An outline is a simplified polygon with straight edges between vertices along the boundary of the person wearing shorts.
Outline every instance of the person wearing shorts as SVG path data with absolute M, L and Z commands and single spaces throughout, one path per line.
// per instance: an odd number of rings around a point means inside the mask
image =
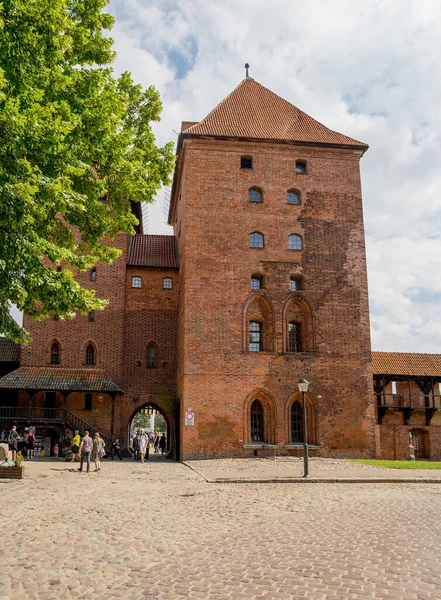
M 81 441 L 80 435 L 78 430 L 75 430 L 75 436 L 74 436 L 71 449 L 72 449 L 72 457 L 71 461 L 74 462 L 76 457 L 77 455 L 79 459 L 80 458 L 79 453 L 79 449 Z

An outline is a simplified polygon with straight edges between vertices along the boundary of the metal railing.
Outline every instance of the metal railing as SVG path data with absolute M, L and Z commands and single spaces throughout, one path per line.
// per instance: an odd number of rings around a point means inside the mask
M 77 429 L 81 432 L 88 430 L 92 437 L 97 431 L 103 439 L 108 453 L 110 453 L 111 447 L 111 440 L 95 427 L 83 420 L 67 408 L 22 407 L 8 407 L 0 406 L 0 419 L 11 422 L 18 421 L 25 421 L 31 424 L 40 422 L 49 423 L 57 423 L 66 425 L 73 429 Z

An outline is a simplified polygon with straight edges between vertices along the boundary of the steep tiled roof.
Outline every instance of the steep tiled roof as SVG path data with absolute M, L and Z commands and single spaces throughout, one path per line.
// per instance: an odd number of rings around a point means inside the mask
M 373 374 L 394 375 L 425 376 L 441 377 L 441 354 L 406 353 L 396 352 L 372 352 Z
M 329 129 L 285 100 L 252 79 L 248 78 L 243 80 L 230 95 L 225 98 L 212 112 L 200 122 L 186 129 L 185 135 L 217 136 L 314 143 L 351 146 L 366 150 L 368 145 Z
M 176 251 L 175 237 L 167 235 L 133 235 L 130 251 L 127 260 L 128 266 L 140 266 L 170 268 L 178 268 L 179 266 Z
M 20 346 L 11 340 L 7 339 L 3 337 L 0 337 L 0 362 L 20 362 Z
M 121 392 L 120 388 L 109 378 L 103 370 L 97 369 L 73 369 L 58 367 L 20 367 L 0 379 L 0 389 L 28 389 L 48 391 L 52 390 L 57 391 L 65 390 L 78 391 L 82 391 Z

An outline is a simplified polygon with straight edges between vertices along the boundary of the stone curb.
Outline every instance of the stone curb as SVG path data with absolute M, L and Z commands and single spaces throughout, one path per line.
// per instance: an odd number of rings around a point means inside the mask
M 441 484 L 441 478 L 365 478 L 313 478 L 305 479 L 302 477 L 293 478 L 289 477 L 251 478 L 221 478 L 209 479 L 204 477 L 207 483 L 284 483 L 296 483 L 300 484 L 317 483 L 366 484 L 390 483 L 407 484 L 411 483 L 418 484 L 422 483 L 427 484 Z

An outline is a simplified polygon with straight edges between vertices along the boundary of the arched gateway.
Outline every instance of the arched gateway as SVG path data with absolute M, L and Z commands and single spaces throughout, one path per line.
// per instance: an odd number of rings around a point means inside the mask
M 128 423 L 128 432 L 127 439 L 129 445 L 135 431 L 142 429 L 149 433 L 165 435 L 167 441 L 165 454 L 170 458 L 179 459 L 179 437 L 176 430 L 179 420 L 172 407 L 169 411 L 163 409 L 160 405 L 153 402 L 148 402 L 136 408 L 132 413 Z

